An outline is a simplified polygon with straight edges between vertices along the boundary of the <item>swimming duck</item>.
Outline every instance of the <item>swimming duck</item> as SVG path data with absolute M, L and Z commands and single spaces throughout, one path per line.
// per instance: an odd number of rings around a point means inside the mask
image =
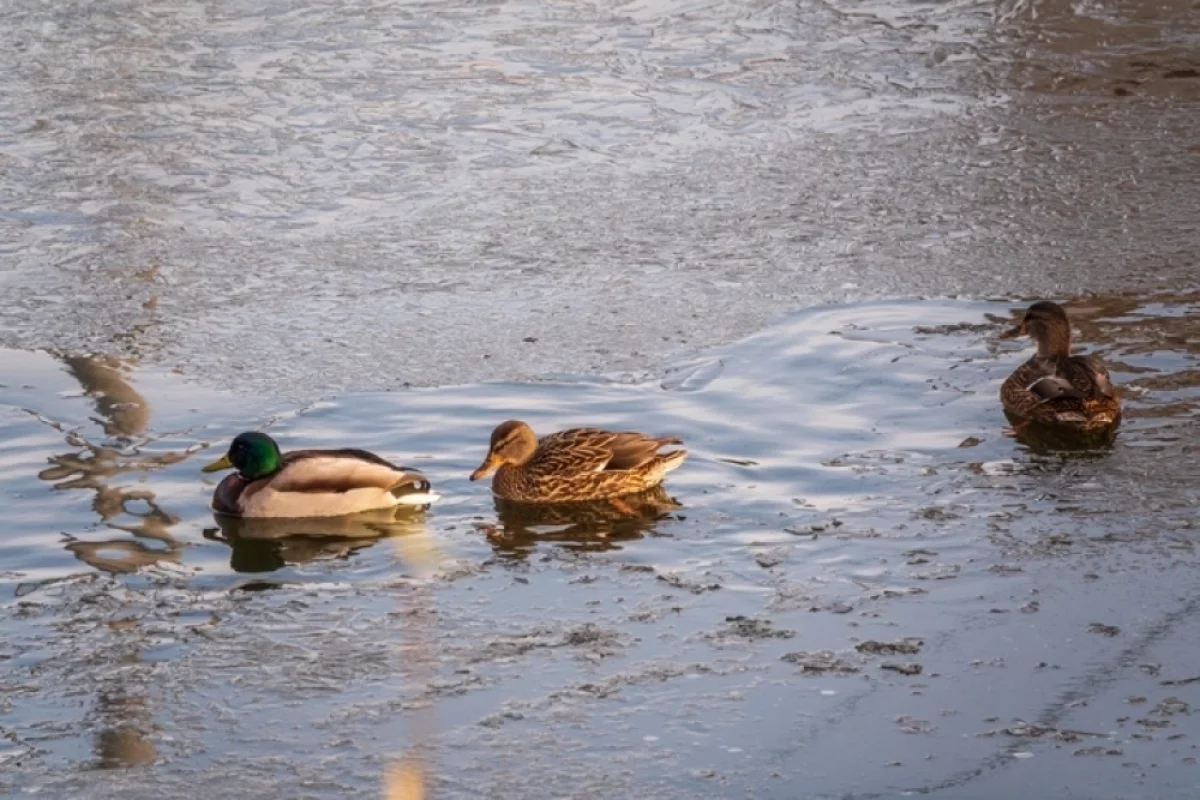
M 521 421 L 511 420 L 498 425 L 492 433 L 489 451 L 483 463 L 470 476 L 473 482 L 495 472 L 492 492 L 505 500 L 529 503 L 574 502 L 614 498 L 647 490 L 660 484 L 667 473 L 678 467 L 688 455 L 681 449 L 660 453 L 662 446 L 683 444 L 676 437 L 653 437 L 637 432 L 612 432 L 595 428 L 575 428 L 551 434 L 539 439 L 529 425 Z
M 427 505 L 439 498 L 430 489 L 430 482 L 420 474 L 393 464 L 369 452 L 357 449 L 303 450 L 282 454 L 276 442 L 268 434 L 246 431 L 235 438 L 225 456 L 201 469 L 206 473 L 236 468 L 237 472 L 224 478 L 215 490 L 212 505 L 215 512 L 237 517 L 307 518 L 340 516 L 391 507 Z
M 1102 431 L 1117 426 L 1121 415 L 1120 399 L 1105 368 L 1087 355 L 1070 355 L 1071 329 L 1065 309 L 1051 301 L 1040 301 L 1030 306 L 1019 325 L 1004 333 L 1001 338 L 1012 338 L 1023 335 L 1030 335 L 1037 344 L 1037 353 L 1006 378 L 1001 388 L 1001 400 L 1006 412 L 1021 421 L 1074 428 L 1086 432 Z

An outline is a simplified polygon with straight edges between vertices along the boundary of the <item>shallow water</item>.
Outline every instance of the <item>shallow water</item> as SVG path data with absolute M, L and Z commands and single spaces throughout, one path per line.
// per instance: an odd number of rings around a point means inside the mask
M 650 382 L 586 377 L 346 395 L 300 407 L 201 389 L 171 373 L 40 353 L 5 352 L 0 408 L 5 522 L 1 657 L 6 663 L 1 788 L 60 797 L 183 795 L 197 784 L 242 796 L 326 796 L 377 789 L 392 758 L 421 757 L 431 786 L 445 796 L 591 795 L 796 797 L 892 796 L 909 790 L 949 797 L 1006 797 L 1034 784 L 1057 796 L 1185 796 L 1196 792 L 1195 648 L 1200 597 L 1192 588 L 1199 462 L 1195 450 L 1200 294 L 1079 298 L 1072 306 L 1085 350 L 1104 356 L 1127 397 L 1128 419 L 1111 451 L 1078 455 L 1035 453 L 1004 436 L 997 387 L 1030 348 L 997 339 L 1015 304 L 918 300 L 825 307 L 789 314 L 748 339 L 671 364 Z M 362 445 L 424 469 L 445 498 L 426 515 L 400 521 L 380 540 L 360 528 L 335 541 L 264 541 L 234 552 L 205 507 L 214 485 L 198 468 L 242 428 L 262 425 L 285 446 Z M 496 420 L 524 416 L 538 430 L 595 422 L 684 436 L 692 456 L 667 482 L 670 497 L 643 519 L 504 520 L 483 487 L 468 481 Z M 854 649 L 865 641 L 896 642 L 912 637 L 917 652 L 878 655 Z M 845 673 L 804 671 L 824 649 Z M 885 663 L 922 665 L 916 676 L 883 669 Z

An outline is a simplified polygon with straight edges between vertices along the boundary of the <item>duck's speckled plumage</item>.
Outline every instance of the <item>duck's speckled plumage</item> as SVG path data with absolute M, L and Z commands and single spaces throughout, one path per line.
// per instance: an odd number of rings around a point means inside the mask
M 426 479 L 418 473 L 396 465 L 372 453 L 359 449 L 303 450 L 280 454 L 273 440 L 263 434 L 254 434 L 261 446 L 274 448 L 275 468 L 261 474 L 239 464 L 234 451 L 242 437 L 238 437 L 225 458 L 205 468 L 209 471 L 236 466 L 239 471 L 222 479 L 213 495 L 213 510 L 222 514 L 251 518 L 304 518 L 340 516 L 404 505 L 425 505 L 437 499 Z
M 596 428 L 575 428 L 547 435 L 539 440 L 527 424 L 510 420 L 497 427 L 493 434 L 488 456 L 471 478 L 478 479 L 495 470 L 493 492 L 503 499 L 529 503 L 575 502 L 610 498 L 645 491 L 661 484 L 666 474 L 679 466 L 687 456 L 687 450 L 659 451 L 666 446 L 683 444 L 677 437 L 655 437 L 633 431 L 614 432 Z
M 1094 432 L 1111 428 L 1119 424 L 1121 413 L 1120 399 L 1105 368 L 1090 356 L 1070 355 L 1070 327 L 1065 311 L 1056 304 L 1042 300 L 1029 308 L 1020 325 L 1008 332 L 1007 336 L 1031 335 L 1039 345 L 1037 353 L 1012 373 L 1001 386 L 1001 402 L 1009 415 L 1021 420 Z

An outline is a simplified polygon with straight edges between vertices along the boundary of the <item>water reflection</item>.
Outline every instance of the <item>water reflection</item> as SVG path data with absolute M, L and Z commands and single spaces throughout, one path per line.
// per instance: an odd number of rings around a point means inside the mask
M 117 539 L 104 541 L 71 541 L 64 548 L 77 558 L 98 570 L 114 574 L 126 574 L 135 572 L 142 568 L 166 562 L 178 564 L 182 561 L 177 547 L 166 550 L 151 547 L 141 542 Z
M 154 410 L 128 378 L 136 363 L 125 359 L 53 353 L 76 381 L 97 412 L 91 419 L 104 435 L 98 443 L 88 439 L 85 430 L 37 414 L 37 419 L 61 433 L 70 450 L 48 457 L 49 465 L 36 476 L 59 490 L 82 490 L 92 494 L 91 507 L 102 528 L 134 536 L 95 539 L 71 538 L 63 547 L 76 558 L 101 572 L 123 576 L 154 565 L 182 563 L 182 548 L 171 532 L 181 518 L 162 506 L 154 491 L 144 485 L 134 488 L 115 484 L 121 476 L 146 474 L 186 460 L 187 452 L 166 452 L 148 456 L 141 451 L 151 440 L 147 435 Z M 109 619 L 103 627 L 114 637 L 112 643 L 97 650 L 95 657 L 116 671 L 106 674 L 93 685 L 95 697 L 91 714 L 96 720 L 93 743 L 94 766 L 99 769 L 119 769 L 147 766 L 156 762 L 159 754 L 151 738 L 156 730 L 153 699 L 140 688 L 150 667 L 141 655 L 149 644 L 149 634 L 136 616 L 128 616 L 128 605 L 118 605 L 119 618 Z
M 1063 451 L 1093 451 L 1110 449 L 1116 439 L 1119 426 L 1115 425 L 1099 431 L 1086 431 L 1063 426 L 1056 426 L 1021 418 L 1004 409 L 1005 416 L 1011 424 L 1015 439 L 1035 454 L 1046 454 Z
M 148 427 L 151 416 L 151 405 L 128 381 L 126 377 L 128 371 L 137 365 L 133 362 L 108 356 L 59 354 L 55 355 L 79 383 L 88 397 L 92 398 L 100 417 L 97 421 L 102 427 L 106 435 L 127 441 L 132 437 L 141 433 Z
M 97 711 L 106 724 L 96 735 L 94 746 L 98 767 L 104 769 L 114 769 L 146 766 L 154 763 L 158 756 L 156 747 L 148 736 L 153 731 L 152 714 L 145 697 L 127 693 L 118 688 L 112 691 L 102 691 L 97 696 Z
M 140 540 L 152 540 L 160 546 L 121 538 L 102 541 L 73 540 L 65 546 L 74 556 L 98 569 L 114 573 L 128 573 L 162 561 L 180 562 L 179 543 L 169 532 L 181 519 L 163 508 L 151 490 L 110 485 L 110 478 L 129 473 L 142 473 L 175 464 L 187 458 L 186 452 L 168 452 L 150 457 L 139 452 L 152 415 L 152 407 L 128 380 L 128 371 L 135 365 L 125 360 L 101 356 L 79 356 L 56 354 L 95 405 L 99 417 L 96 421 L 109 439 L 103 444 L 94 444 L 77 432 L 55 423 L 49 423 L 64 433 L 67 443 L 77 449 L 48 458 L 51 466 L 38 473 L 40 479 L 54 484 L 56 489 L 86 489 L 94 492 L 92 507 L 105 527 L 131 533 Z
M 103 660 L 115 668 L 115 675 L 103 678 L 97 687 L 92 714 L 97 720 L 97 731 L 93 740 L 94 766 L 100 769 L 122 769 L 152 765 L 158 758 L 158 751 L 151 738 L 157 730 L 153 717 L 153 704 L 144 689 L 146 675 L 154 666 L 144 661 L 142 653 L 147 645 L 148 633 L 140 619 L 125 617 L 109 620 L 105 626 L 116 641 L 102 652 Z
M 436 676 L 440 661 L 437 643 L 438 618 L 435 613 L 433 588 L 428 579 L 441 559 L 434 538 L 426 534 L 392 537 L 396 553 L 410 568 L 418 579 L 413 583 L 409 597 L 398 594 L 397 617 L 402 638 L 400 644 L 405 684 L 427 690 Z M 436 774 L 432 744 L 440 726 L 435 695 L 430 693 L 427 700 L 412 703 L 410 722 L 410 742 L 406 752 L 393 759 L 384 775 L 384 800 L 423 800 L 428 796 L 427 775 Z
M 423 512 L 382 510 L 344 517 L 303 519 L 238 518 L 214 514 L 217 527 L 204 529 L 203 535 L 206 539 L 223 543 L 230 547 L 230 566 L 239 573 L 258 573 L 275 571 L 291 565 L 303 564 L 321 560 L 346 559 L 388 537 L 423 537 L 429 535 Z
M 656 526 L 681 505 L 660 486 L 646 492 L 602 501 L 561 504 L 522 504 L 494 498 L 500 525 L 482 524 L 478 526 L 485 532 L 496 553 L 507 558 L 525 558 L 542 542 L 558 543 L 582 552 L 599 552 L 618 548 L 620 542 L 639 539 L 652 533 Z

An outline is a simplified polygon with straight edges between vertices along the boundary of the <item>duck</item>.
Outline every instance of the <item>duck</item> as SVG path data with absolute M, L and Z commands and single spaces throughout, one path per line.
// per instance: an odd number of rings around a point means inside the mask
M 236 468 L 236 473 L 225 476 L 213 494 L 212 509 L 217 514 L 246 518 L 300 518 L 335 517 L 397 507 L 428 506 L 438 499 L 427 479 L 418 472 L 394 464 L 368 451 L 357 449 L 309 449 L 282 453 L 276 441 L 265 433 L 251 431 L 238 434 L 223 457 L 203 467 L 202 471 L 208 473 Z
M 688 454 L 683 448 L 660 452 L 663 447 L 684 444 L 678 437 L 656 437 L 633 431 L 614 432 L 597 428 L 574 428 L 549 434 L 539 439 L 530 426 L 521 420 L 508 420 L 494 429 L 486 459 L 469 477 L 473 482 L 494 473 L 492 488 L 495 495 L 505 500 L 522 503 L 569 503 L 610 499 L 642 492 L 660 485 L 667 474 L 680 466 Z
M 1002 385 L 1000 395 L 1004 410 L 1014 421 L 1014 426 L 1035 423 L 1093 433 L 1115 429 L 1121 419 L 1121 401 L 1106 369 L 1094 359 L 1085 355 L 1071 355 L 1071 328 L 1065 308 L 1051 301 L 1042 300 L 1030 306 L 1017 326 L 1002 334 L 1002 339 L 1029 335 L 1037 344 L 1037 352 L 1009 376 Z

